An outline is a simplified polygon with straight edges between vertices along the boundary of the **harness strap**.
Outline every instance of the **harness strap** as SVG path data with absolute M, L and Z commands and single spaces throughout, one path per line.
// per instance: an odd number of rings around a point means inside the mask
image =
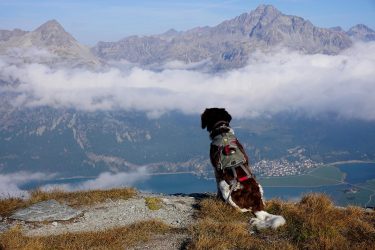
M 243 166 L 245 165 L 241 165 L 242 170 L 245 172 L 248 177 L 253 177 L 253 174 L 245 167 Z
M 245 181 L 250 178 L 248 177 L 250 176 L 246 176 L 239 178 L 238 181 L 241 182 Z
M 240 182 L 246 181 L 248 179 L 254 176 L 253 175 L 253 174 L 249 172 L 249 171 L 242 163 L 241 165 L 237 166 L 235 166 L 231 168 L 234 176 L 234 179 L 239 181 Z M 245 176 L 238 178 L 237 179 L 237 174 L 235 170 L 235 168 L 239 167 L 240 166 L 243 171 L 245 172 L 246 176 Z
M 231 197 L 231 193 L 235 190 L 239 183 L 245 181 L 254 176 L 243 166 L 245 165 L 236 165 L 238 166 L 233 166 L 231 167 L 233 174 L 234 178 L 230 188 L 228 198 L 226 199 L 227 203 L 230 197 Z M 243 169 L 246 174 L 247 175 L 239 178 L 238 177 L 235 169 L 240 166 Z
M 231 167 L 234 177 L 235 180 L 237 180 L 237 174 L 235 170 L 236 167 L 234 166 L 232 167 Z
M 237 186 L 237 182 L 238 183 L 236 179 L 235 178 L 235 183 L 232 183 L 231 188 L 230 186 L 229 194 L 226 200 L 227 203 L 228 201 L 231 196 L 231 194 Z

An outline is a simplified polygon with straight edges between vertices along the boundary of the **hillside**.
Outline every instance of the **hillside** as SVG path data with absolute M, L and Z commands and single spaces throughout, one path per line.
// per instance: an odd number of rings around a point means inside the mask
M 308 194 L 296 203 L 271 200 L 266 203 L 266 210 L 275 214 L 281 214 L 286 218 L 287 224 L 277 230 L 256 230 L 249 227 L 250 214 L 240 213 L 208 194 L 172 196 L 138 193 L 131 189 L 116 189 L 104 191 L 90 191 L 71 193 L 56 191 L 51 193 L 33 192 L 28 200 L 10 199 L 0 200 L 0 249 L 49 249 L 53 248 L 88 249 L 97 248 L 116 249 L 120 248 L 133 249 L 210 249 L 315 249 L 366 249 L 375 243 L 375 214 L 373 210 L 367 210 L 357 207 L 340 208 L 334 206 L 328 197 L 320 194 Z M 54 216 L 61 216 L 58 210 L 62 206 L 66 211 L 79 211 L 78 215 L 58 221 L 52 217 L 44 220 L 36 220 L 44 215 L 40 209 L 37 215 L 16 209 L 37 206 L 42 207 L 42 204 L 51 203 L 51 199 L 56 199 Z M 26 219 L 15 219 L 17 213 L 27 215 L 35 220 L 24 223 Z

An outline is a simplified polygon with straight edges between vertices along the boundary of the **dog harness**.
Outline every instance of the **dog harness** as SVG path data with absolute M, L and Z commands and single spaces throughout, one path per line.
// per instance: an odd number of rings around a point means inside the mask
M 230 128 L 228 132 L 219 134 L 214 137 L 211 144 L 217 146 L 218 148 L 217 154 L 219 154 L 217 166 L 219 170 L 223 171 L 230 168 L 233 173 L 234 179 L 239 182 L 242 182 L 254 176 L 249 171 L 245 166 L 246 159 L 243 153 L 238 146 L 237 138 L 236 138 L 232 129 Z M 238 179 L 236 170 L 237 167 L 240 167 L 243 171 L 247 175 L 239 178 Z

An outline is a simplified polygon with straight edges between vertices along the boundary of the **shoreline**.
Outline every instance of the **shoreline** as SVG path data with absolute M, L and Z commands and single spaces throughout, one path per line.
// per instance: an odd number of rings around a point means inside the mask
M 323 164 L 326 166 L 334 166 L 338 165 L 353 164 L 357 163 L 362 164 L 375 164 L 375 161 L 371 161 L 357 160 L 350 160 L 346 161 L 339 161 L 331 163 Z

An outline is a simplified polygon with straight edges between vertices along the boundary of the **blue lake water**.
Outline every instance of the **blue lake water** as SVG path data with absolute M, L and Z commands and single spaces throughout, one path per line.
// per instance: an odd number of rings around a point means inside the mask
M 352 184 L 364 183 L 368 180 L 375 179 L 375 164 L 373 163 L 355 163 L 351 164 L 344 164 L 337 167 L 343 172 L 346 173 L 346 177 L 345 181 Z
M 153 175 L 148 179 L 144 181 L 138 182 L 134 185 L 138 190 L 153 192 L 158 193 L 172 194 L 177 193 L 193 193 L 212 192 L 216 192 L 216 184 L 215 180 L 202 178 L 193 174 L 184 173 L 182 174 L 173 174 Z
M 339 166 L 339 169 L 347 174 L 346 180 L 349 184 L 345 184 L 326 186 L 313 188 L 307 187 L 264 187 L 265 199 L 278 198 L 285 200 L 298 200 L 305 194 L 315 192 L 324 193 L 331 197 L 334 202 L 338 205 L 343 205 L 353 204 L 363 206 L 366 204 L 367 198 L 360 200 L 355 200 L 358 198 L 344 192 L 352 187 L 350 184 L 356 184 L 363 183 L 368 180 L 375 179 L 375 164 L 348 164 Z M 151 175 L 145 180 L 137 182 L 133 186 L 139 190 L 148 192 L 169 194 L 184 193 L 191 193 L 216 192 L 216 183 L 214 179 L 206 179 L 193 174 L 185 173 L 181 174 L 171 174 Z M 95 179 L 93 178 L 75 178 L 77 179 L 54 180 L 30 183 L 21 187 L 24 189 L 30 189 L 48 184 L 78 184 L 85 181 Z M 375 206 L 375 204 L 367 204 Z

